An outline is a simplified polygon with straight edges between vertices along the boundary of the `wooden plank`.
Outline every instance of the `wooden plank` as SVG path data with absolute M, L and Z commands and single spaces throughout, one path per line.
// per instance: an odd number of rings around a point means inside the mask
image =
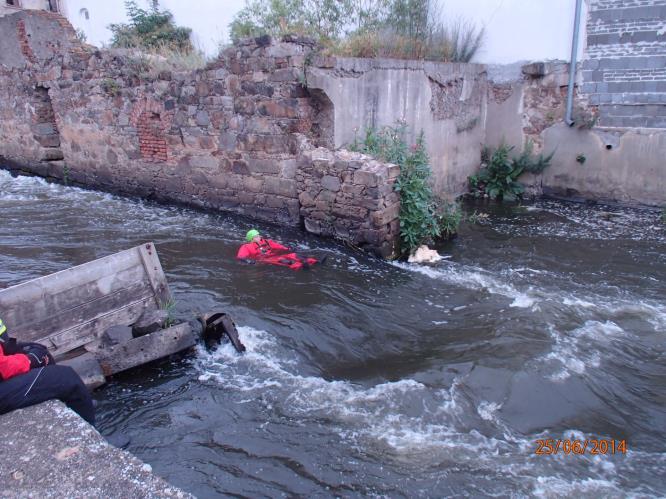
M 154 307 L 154 298 L 151 296 L 128 304 L 123 307 L 69 329 L 58 333 L 42 340 L 44 344 L 48 345 L 56 358 L 61 355 L 78 347 L 83 346 L 98 339 L 108 327 L 115 325 L 130 325 L 138 319 L 147 307 Z
M 98 317 L 120 308 L 125 304 L 153 296 L 153 292 L 148 282 L 138 279 L 146 274 L 140 265 L 124 272 L 128 274 L 126 279 L 121 276 L 119 280 L 126 287 L 120 287 L 107 294 L 102 294 L 97 287 L 97 283 L 87 283 L 79 288 L 84 291 L 89 291 L 92 298 L 88 300 L 77 295 L 73 296 L 69 301 L 63 300 L 45 300 L 48 304 L 45 313 L 39 310 L 35 312 L 36 319 L 28 323 L 22 322 L 20 327 L 12 328 L 13 334 L 25 341 L 35 341 L 72 328 L 91 321 Z M 64 303 L 62 307 L 55 306 L 52 301 Z M 91 288 L 95 288 L 94 292 Z
M 146 272 L 155 294 L 156 299 L 158 303 L 158 308 L 165 308 L 173 299 L 154 245 L 151 243 L 146 243 L 138 247 L 139 252 Z
M 22 332 L 30 328 L 32 324 L 46 319 L 55 312 L 53 306 L 62 307 L 67 297 L 67 290 L 74 290 L 74 296 L 68 296 L 75 302 L 80 295 L 76 294 L 77 290 L 89 283 L 98 281 L 100 292 L 112 291 L 114 284 L 114 276 L 134 267 L 143 266 L 142 260 L 136 248 L 128 250 L 53 274 L 26 282 L 0 291 L 0 308 L 3 314 L 3 319 L 20 338 Z M 63 298 L 55 305 L 48 298 L 62 294 Z M 122 281 L 118 281 L 118 285 L 123 285 Z
M 100 353 L 97 357 L 102 368 L 103 373 L 108 376 L 151 361 L 156 360 L 191 347 L 195 345 L 197 339 L 187 322 L 164 330 L 160 330 L 155 332 L 129 341 L 121 345 L 110 347 L 105 351 Z
M 4 290 L 0 291 L 0 307 L 7 308 L 25 303 L 35 303 L 42 298 L 45 290 L 50 294 L 56 294 L 66 290 L 80 286 L 84 282 L 96 281 L 106 276 L 112 275 L 122 270 L 132 267 L 141 263 L 140 256 L 136 248 L 127 250 L 58 272 L 13 286 Z
M 0 291 L 0 311 L 5 322 L 9 325 L 12 335 L 23 341 L 40 341 L 48 346 L 56 358 L 63 358 L 66 354 L 97 340 L 110 325 L 132 325 L 145 310 L 165 306 L 172 298 L 153 243 L 147 243 L 140 246 Z
M 66 365 L 73 368 L 81 378 L 88 389 L 92 390 L 101 386 L 106 383 L 106 378 L 98 361 L 93 354 L 89 353 L 84 354 L 73 358 L 58 362 L 61 365 Z

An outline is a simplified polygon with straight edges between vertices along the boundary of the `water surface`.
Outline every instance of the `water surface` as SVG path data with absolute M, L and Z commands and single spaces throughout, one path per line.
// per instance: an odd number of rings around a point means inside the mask
M 132 436 L 130 450 L 174 484 L 200 497 L 359 496 L 393 497 L 502 496 L 653 497 L 666 495 L 666 233 L 658 212 L 541 201 L 529 206 L 468 207 L 489 215 L 477 224 L 464 224 L 458 238 L 438 248 L 450 258 L 433 266 L 388 263 L 298 231 L 259 224 L 257 228 L 305 253 L 328 255 L 327 265 L 305 272 L 235 262 L 234 255 L 251 223 L 239 217 L 157 205 L 0 173 L 0 286 L 9 286 L 152 240 L 156 244 L 182 319 L 210 309 L 224 309 L 233 315 L 249 352 L 239 357 L 228 344 L 211 353 L 203 349 L 123 374 L 95 395 L 100 400 L 99 425 L 104 434 L 122 431 Z M 627 440 L 627 455 L 535 455 L 537 438 Z

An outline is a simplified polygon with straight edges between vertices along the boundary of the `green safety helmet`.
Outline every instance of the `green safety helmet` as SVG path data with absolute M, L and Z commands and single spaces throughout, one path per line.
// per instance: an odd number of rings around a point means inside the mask
M 246 235 L 246 241 L 248 242 L 252 242 L 253 238 L 260 235 L 260 233 L 259 231 L 255 229 L 252 229 L 248 231 Z
M 0 319 L 0 336 L 5 333 L 7 329 L 3 322 L 1 318 Z

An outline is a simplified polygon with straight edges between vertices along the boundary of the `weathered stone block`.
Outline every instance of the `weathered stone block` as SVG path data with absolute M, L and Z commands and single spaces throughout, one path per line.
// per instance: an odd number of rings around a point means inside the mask
M 248 166 L 246 162 L 242 160 L 234 160 L 232 164 L 232 172 L 238 175 L 250 175 L 250 172 Z
M 269 80 L 274 82 L 278 82 L 299 81 L 301 76 L 301 71 L 295 68 L 287 68 L 283 69 L 277 69 L 269 76 Z
M 341 186 L 339 178 L 330 175 L 326 175 L 322 177 L 321 184 L 324 189 L 335 192 L 339 191 Z
M 301 206 L 305 208 L 314 206 L 315 202 L 313 197 L 310 192 L 305 191 L 301 191 L 298 197 L 298 198 L 301 204 Z
M 231 151 L 235 150 L 237 143 L 237 135 L 229 132 L 224 133 L 220 134 L 218 142 L 219 149 L 225 151 Z
M 364 185 L 368 187 L 376 187 L 378 182 L 377 175 L 374 173 L 361 170 L 354 171 L 353 180 L 354 184 L 360 185 Z
M 396 179 L 400 174 L 400 168 L 398 165 L 390 164 L 388 165 L 387 166 L 387 178 L 390 179 Z
M 316 195 L 315 200 L 318 203 L 332 204 L 336 199 L 336 195 L 335 192 L 328 190 L 322 190 Z
M 396 204 L 388 207 L 383 210 L 372 213 L 372 222 L 375 227 L 380 227 L 385 225 L 389 223 L 395 219 L 399 216 L 400 205 Z
M 262 95 L 268 97 L 272 97 L 274 93 L 274 87 L 264 82 L 250 81 L 242 81 L 241 85 L 241 89 L 246 93 L 252 95 Z
M 235 99 L 234 111 L 237 113 L 249 115 L 254 114 L 256 106 L 255 105 L 255 97 L 239 97 Z
M 299 107 L 297 99 L 285 99 L 280 101 L 263 101 L 257 105 L 257 112 L 263 115 L 275 118 L 295 118 L 299 116 Z
M 306 231 L 317 235 L 321 234 L 322 230 L 321 229 L 321 225 L 319 221 L 313 218 L 309 218 L 308 217 L 304 218 L 304 223 Z
M 287 180 L 274 177 L 264 177 L 264 193 L 279 195 L 284 197 L 295 198 L 297 197 L 297 189 L 296 182 L 292 180 Z
M 368 216 L 369 213 L 367 209 L 357 206 L 352 206 L 333 204 L 332 214 L 339 217 L 343 217 L 348 218 L 354 220 L 365 220 Z
M 63 152 L 58 148 L 41 148 L 40 159 L 44 161 L 55 161 L 64 159 Z
M 58 133 L 54 123 L 39 123 L 32 126 L 33 133 L 36 135 L 53 135 Z
M 249 171 L 252 173 L 264 173 L 276 175 L 280 174 L 280 165 L 278 161 L 274 159 L 248 159 L 247 162 Z
M 35 137 L 38 143 L 43 147 L 60 147 L 60 136 L 55 134 L 53 135 L 36 135 Z
M 224 189 L 228 186 L 227 177 L 224 175 L 215 175 L 207 177 L 209 185 L 217 189 Z
M 197 111 L 195 117 L 195 121 L 198 126 L 206 127 L 211 124 L 210 123 L 210 118 L 207 112 L 202 110 L 198 110 L 200 111 Z
M 204 156 L 194 156 L 189 159 L 189 163 L 191 167 L 197 168 L 215 170 L 219 169 L 219 162 L 217 158 L 208 155 Z
M 280 170 L 283 178 L 288 179 L 294 179 L 296 175 L 297 165 L 297 161 L 293 159 L 285 160 L 279 162 Z
M 259 193 L 263 191 L 263 187 L 264 183 L 263 179 L 256 177 L 246 176 L 244 180 L 244 186 L 247 191 L 254 193 Z
M 268 207 L 276 209 L 283 208 L 284 206 L 284 198 L 283 198 L 279 196 L 272 195 L 268 195 L 267 197 L 266 195 L 265 203 Z

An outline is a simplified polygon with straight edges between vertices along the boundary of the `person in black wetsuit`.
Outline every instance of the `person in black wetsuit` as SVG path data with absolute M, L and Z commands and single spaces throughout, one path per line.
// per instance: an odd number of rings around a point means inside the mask
M 0 414 L 4 414 L 13 410 L 30 406 L 52 399 L 59 399 L 77 413 L 91 425 L 95 425 L 95 411 L 91 395 L 79 376 L 71 367 L 56 365 L 47 348 L 39 343 L 21 343 L 10 337 L 7 327 L 0 318 Z

